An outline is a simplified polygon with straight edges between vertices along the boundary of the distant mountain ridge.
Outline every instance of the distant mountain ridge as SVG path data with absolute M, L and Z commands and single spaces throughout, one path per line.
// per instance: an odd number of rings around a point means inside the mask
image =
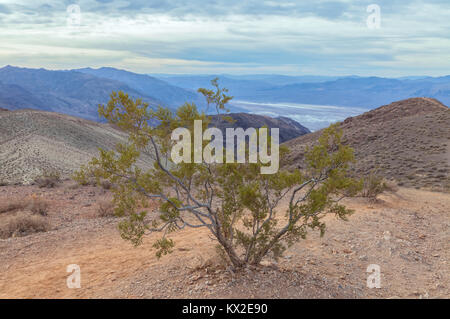
M 173 109 L 187 102 L 193 102 L 203 111 L 205 106 L 204 97 L 197 93 L 199 87 L 211 88 L 211 81 L 217 75 L 147 75 L 106 67 L 96 69 L 88 68 L 72 70 L 54 71 L 42 69 L 33 69 L 8 66 L 0 69 L 0 107 L 13 110 L 27 108 L 59 112 L 93 120 L 99 120 L 97 114 L 98 104 L 107 104 L 111 92 L 121 90 L 127 93 L 133 98 L 141 98 L 152 106 L 162 105 Z M 233 113 L 245 111 L 236 101 L 259 103 L 286 103 L 351 107 L 370 109 L 398 100 L 415 97 L 426 97 L 435 98 L 446 104 L 450 104 L 450 76 L 436 77 L 424 77 L 420 76 L 391 79 L 387 78 L 350 76 L 345 77 L 264 75 L 226 75 L 218 75 L 221 87 L 227 88 L 234 98 L 228 106 Z M 282 116 L 283 110 L 272 109 L 273 113 Z
M 103 104 L 107 102 L 112 91 L 122 90 L 129 94 L 135 98 L 139 97 L 155 106 L 162 103 L 154 98 L 141 93 L 120 82 L 96 77 L 95 76 L 74 71 L 51 71 L 43 69 L 36 69 L 20 68 L 9 66 L 0 69 L 0 106 L 10 109 L 32 108 L 40 110 L 49 110 L 93 120 L 97 120 L 98 104 Z
M 223 86 L 229 88 L 231 94 L 238 100 L 253 102 L 272 103 L 288 103 L 360 107 L 369 109 L 398 100 L 416 97 L 426 97 L 435 98 L 446 104 L 450 104 L 450 76 L 436 77 L 419 77 L 390 78 L 349 76 L 345 77 L 295 77 L 271 75 L 261 76 L 226 76 L 219 77 Z M 218 75 L 160 75 L 159 78 L 169 83 L 188 89 L 207 85 L 209 81 Z
M 182 105 L 186 102 L 194 102 L 198 105 L 205 103 L 203 98 L 198 94 L 192 90 L 188 90 L 175 86 L 156 78 L 143 74 L 139 74 L 109 67 L 104 67 L 96 69 L 88 68 L 77 69 L 71 70 L 83 73 L 124 83 L 133 89 L 137 91 L 152 97 L 162 102 L 166 106 L 176 107 Z

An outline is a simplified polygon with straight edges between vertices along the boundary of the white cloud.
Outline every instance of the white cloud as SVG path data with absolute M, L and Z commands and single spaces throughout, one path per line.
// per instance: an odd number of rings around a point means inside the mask
M 9 9 L 9 13 L 0 13 L 0 64 L 12 64 L 56 68 L 78 66 L 112 66 L 148 72 L 237 73 L 292 73 L 386 75 L 410 75 L 415 74 L 440 75 L 450 73 L 449 62 L 450 43 L 448 36 L 450 29 L 450 5 L 446 2 L 415 2 L 380 1 L 382 20 L 381 29 L 375 30 L 368 29 L 365 22 L 367 1 L 360 1 L 360 5 L 349 1 L 322 1 L 312 4 L 296 1 L 275 2 L 271 1 L 217 1 L 214 6 L 204 5 L 198 8 L 193 3 L 182 5 L 177 1 L 147 1 L 143 2 L 113 1 L 109 3 L 84 0 L 80 1 L 82 24 L 78 27 L 67 27 L 66 5 L 58 1 L 36 2 L 6 0 L 3 5 Z

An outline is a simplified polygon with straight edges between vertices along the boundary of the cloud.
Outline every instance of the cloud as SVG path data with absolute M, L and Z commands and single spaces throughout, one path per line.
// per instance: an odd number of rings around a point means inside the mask
M 0 7 L 0 64 L 12 64 L 49 67 L 110 65 L 142 72 L 243 73 L 312 73 L 326 75 L 354 74 L 396 76 L 419 74 L 433 75 L 450 74 L 450 45 L 448 37 L 450 29 L 450 6 L 447 0 L 413 1 L 387 0 L 371 1 L 305 1 L 217 0 L 206 3 L 202 0 L 183 1 L 179 0 L 155 0 L 137 1 L 115 0 L 43 1 L 6 0 Z M 375 2 L 381 7 L 381 29 L 369 29 L 366 24 L 367 5 Z M 81 8 L 81 25 L 68 25 L 67 6 L 76 2 Z

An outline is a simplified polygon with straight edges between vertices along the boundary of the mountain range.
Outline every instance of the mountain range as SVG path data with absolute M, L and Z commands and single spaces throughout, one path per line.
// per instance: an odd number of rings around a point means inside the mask
M 236 100 L 265 103 L 290 103 L 324 105 L 355 107 L 370 109 L 395 101 L 415 97 L 425 97 L 436 98 L 446 105 L 450 104 L 450 76 L 436 77 L 409 77 L 399 78 L 363 77 L 354 76 L 338 77 L 303 76 L 303 77 L 272 75 L 235 76 L 223 75 L 192 75 L 154 75 L 171 84 L 188 89 L 207 86 L 209 81 L 215 77 L 219 77 L 223 86 L 228 88 Z
M 93 120 L 98 120 L 97 110 L 99 104 L 104 104 L 108 102 L 111 92 L 122 90 L 134 98 L 141 98 L 152 106 L 161 105 L 173 107 L 182 101 L 194 100 L 197 96 L 193 93 L 173 86 L 157 79 L 144 75 L 108 68 L 94 70 L 90 69 L 53 71 L 42 69 L 32 69 L 7 66 L 0 69 L 0 107 L 12 110 L 27 108 L 57 112 Z
M 173 75 L 162 74 L 147 75 L 106 67 L 96 69 L 88 68 L 69 70 L 57 70 L 35 69 L 7 66 L 0 69 L 0 107 L 12 110 L 27 108 L 58 112 L 98 121 L 97 109 L 99 104 L 108 103 L 110 92 L 120 90 L 124 91 L 134 98 L 141 98 L 152 106 L 161 105 L 174 109 L 186 102 L 195 102 L 201 109 L 205 109 L 204 99 L 196 90 L 201 87 L 211 87 L 210 80 L 219 76 L 221 86 L 229 89 L 229 94 L 234 96 L 234 101 L 248 101 L 256 103 L 290 103 L 355 107 L 369 109 L 398 100 L 414 97 L 425 97 L 436 98 L 446 105 L 450 104 L 450 76 L 436 77 L 409 77 L 393 79 L 376 77 L 366 77 L 350 76 L 346 77 L 308 76 L 262 75 Z M 230 102 L 230 110 L 235 113 L 244 111 L 238 104 Z M 284 116 L 281 109 L 276 116 Z

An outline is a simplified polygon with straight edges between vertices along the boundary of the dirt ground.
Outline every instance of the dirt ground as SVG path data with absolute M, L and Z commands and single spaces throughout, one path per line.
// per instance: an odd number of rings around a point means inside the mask
M 235 274 L 220 265 L 215 250 L 215 244 L 206 230 L 185 230 L 172 236 L 176 245 L 173 253 L 158 260 L 152 245 L 158 234 L 146 237 L 143 245 L 136 248 L 121 238 L 117 229 L 118 220 L 114 218 L 100 218 L 96 216 L 97 202 L 109 196 L 106 190 L 92 187 L 75 187 L 68 182 L 54 189 L 40 189 L 35 186 L 0 186 L 0 201 L 8 201 L 14 198 L 25 198 L 34 194 L 51 202 L 48 218 L 54 228 L 48 232 L 0 240 L 0 298 L 450 298 L 450 194 L 403 188 L 396 193 L 382 195 L 378 203 L 371 203 L 364 199 L 351 199 L 345 203 L 356 211 L 348 223 L 339 221 L 332 217 L 328 218 L 326 235 L 321 239 L 316 233 L 310 233 L 309 237 L 290 248 L 282 259 L 277 262 L 267 260 L 261 268 L 249 268 Z M 72 264 L 80 265 L 81 272 L 81 289 L 68 289 L 66 282 L 69 275 L 66 268 Z M 367 267 L 371 264 L 379 265 L 381 273 L 381 288 L 368 289 L 367 284 Z

